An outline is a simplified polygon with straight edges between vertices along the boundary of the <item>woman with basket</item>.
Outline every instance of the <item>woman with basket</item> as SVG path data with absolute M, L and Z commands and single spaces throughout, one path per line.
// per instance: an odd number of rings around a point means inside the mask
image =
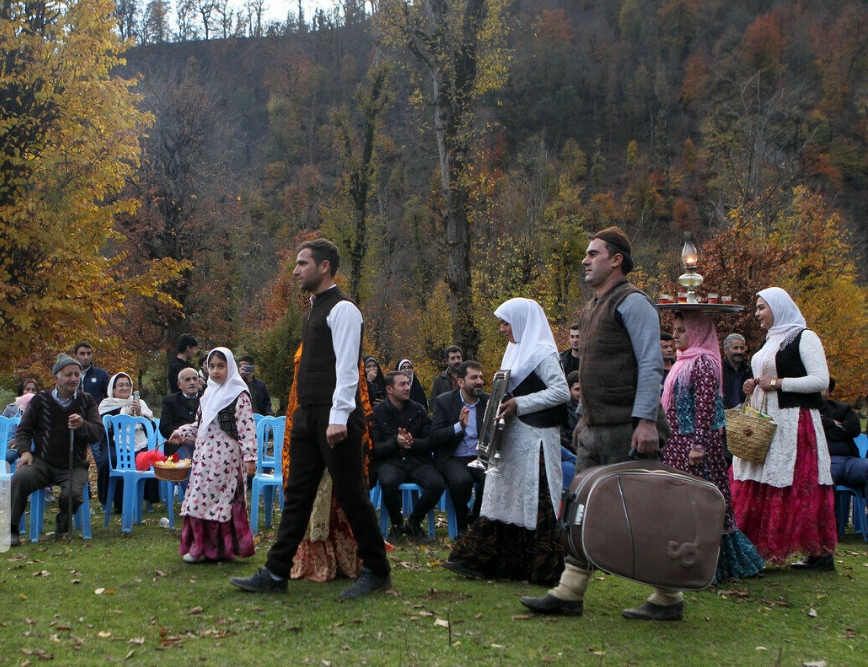
M 167 441 L 175 445 L 195 443 L 189 484 L 181 510 L 184 520 L 179 550 L 185 562 L 191 563 L 253 556 L 254 550 L 253 539 L 247 515 L 244 475 L 254 475 L 256 470 L 256 445 L 255 422 L 246 383 L 241 377 L 232 353 L 226 348 L 218 347 L 210 352 L 207 359 L 209 379 L 206 392 L 201 398 L 197 422 L 178 427 Z
M 673 322 L 673 335 L 678 357 L 664 381 L 662 401 L 672 431 L 665 448 L 663 462 L 682 471 L 708 480 L 717 486 L 726 501 L 722 540 L 715 579 L 718 583 L 730 578 L 736 579 L 754 576 L 762 570 L 764 563 L 756 548 L 738 528 L 733 511 L 721 430 L 725 424 L 722 393 L 722 362 L 715 325 L 710 315 L 696 312 L 677 312 Z
M 821 392 L 828 385 L 829 375 L 822 343 L 814 332 L 809 329 L 798 307 L 784 289 L 773 287 L 758 292 L 756 315 L 762 328 L 768 331 L 765 342 L 755 354 L 751 362 L 754 378 L 745 381 L 743 388 L 753 408 L 772 417 L 777 425 L 763 463 L 753 463 L 734 454 L 731 485 L 735 512 L 740 527 L 767 561 L 782 565 L 791 554 L 802 553 L 807 557 L 791 566 L 798 569 L 834 571 L 833 553 L 837 543 L 833 483 L 830 471 L 830 461 L 820 416 Z

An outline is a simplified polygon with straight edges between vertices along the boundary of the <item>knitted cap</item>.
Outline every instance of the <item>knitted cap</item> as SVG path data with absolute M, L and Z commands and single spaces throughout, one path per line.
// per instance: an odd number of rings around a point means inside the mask
M 67 354 L 62 353 L 59 354 L 55 363 L 52 369 L 52 374 L 58 374 L 64 367 L 71 365 L 77 365 L 81 369 L 82 367 L 80 363 L 74 358 Z

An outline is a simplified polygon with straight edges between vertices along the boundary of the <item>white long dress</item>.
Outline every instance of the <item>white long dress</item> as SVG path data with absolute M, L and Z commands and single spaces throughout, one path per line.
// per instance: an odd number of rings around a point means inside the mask
M 500 469 L 503 476 L 487 476 L 484 489 L 483 500 L 480 512 L 483 517 L 533 530 L 537 527 L 539 483 L 539 451 L 543 448 L 547 480 L 553 508 L 556 514 L 559 505 L 562 487 L 562 472 L 560 460 L 560 431 L 559 427 L 543 428 L 529 426 L 513 415 L 507 423 L 503 434 Z M 569 391 L 557 353 L 552 354 L 539 363 L 534 371 L 546 386 L 544 390 L 515 398 L 518 415 L 523 415 L 564 404 L 569 400 Z

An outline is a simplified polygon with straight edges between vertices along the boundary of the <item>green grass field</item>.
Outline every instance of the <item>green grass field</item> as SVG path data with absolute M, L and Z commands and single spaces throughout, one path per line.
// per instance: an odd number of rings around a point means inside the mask
M 649 624 L 621 619 L 620 609 L 639 603 L 648 594 L 646 588 L 602 573 L 591 583 L 583 618 L 531 617 L 517 600 L 521 595 L 541 595 L 545 589 L 523 583 L 475 582 L 457 578 L 438 564 L 449 555 L 445 527 L 437 529 L 442 538 L 428 549 L 403 543 L 391 555 L 395 592 L 346 602 L 335 601 L 347 579 L 323 584 L 291 581 L 288 595 L 247 595 L 228 584 L 228 577 L 251 574 L 263 564 L 273 533 L 261 532 L 254 558 L 233 563 L 186 565 L 177 554 L 178 534 L 159 526 L 161 505 L 127 536 L 122 536 L 118 521 L 103 529 L 101 513 L 94 515 L 94 538 L 89 541 L 56 542 L 49 537 L 0 554 L 4 566 L 0 580 L 0 664 L 19 665 L 89 665 L 111 663 L 130 665 L 311 665 L 328 666 L 545 665 L 789 665 L 865 666 L 868 662 L 868 547 L 859 536 L 848 535 L 839 546 L 836 573 L 802 573 L 772 567 L 762 577 L 686 595 L 686 617 L 683 622 Z

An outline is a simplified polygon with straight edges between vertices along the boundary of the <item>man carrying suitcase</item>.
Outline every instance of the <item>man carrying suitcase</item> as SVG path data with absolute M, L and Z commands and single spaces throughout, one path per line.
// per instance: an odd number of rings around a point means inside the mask
M 650 299 L 625 279 L 633 267 L 631 241 L 618 227 L 610 227 L 593 234 L 582 263 L 585 269 L 585 282 L 595 290 L 595 297 L 586 305 L 580 320 L 581 339 L 579 368 L 586 427 L 578 438 L 576 473 L 591 467 L 628 461 L 631 450 L 652 459 L 668 437 L 669 429 L 660 405 L 660 389 L 663 376 L 663 361 L 659 343 L 659 314 Z M 591 566 L 587 561 L 567 556 L 566 565 L 558 586 L 539 598 L 522 597 L 521 603 L 536 614 L 582 615 L 584 595 L 590 580 Z M 654 593 L 643 605 L 622 611 L 624 618 L 642 620 L 681 620 L 683 616 L 683 593 L 654 588 Z

